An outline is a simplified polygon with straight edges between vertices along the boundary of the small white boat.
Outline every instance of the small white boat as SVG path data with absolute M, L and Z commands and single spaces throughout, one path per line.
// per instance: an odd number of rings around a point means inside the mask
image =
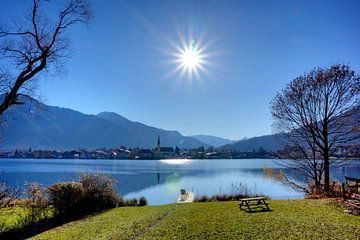
M 177 203 L 190 203 L 194 201 L 194 193 L 192 192 L 187 192 L 183 189 L 179 192 L 181 192 L 180 196 L 176 202 Z

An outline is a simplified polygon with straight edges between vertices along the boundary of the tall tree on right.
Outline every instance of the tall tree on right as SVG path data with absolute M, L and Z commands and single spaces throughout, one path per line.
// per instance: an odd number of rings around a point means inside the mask
M 280 92 L 276 96 L 271 103 L 272 117 L 273 115 L 275 129 L 279 132 L 283 133 L 287 140 L 300 148 L 305 154 L 310 153 L 315 157 L 317 152 L 320 160 L 322 164 L 324 176 L 323 180 L 324 184 L 324 191 L 327 193 L 330 189 L 330 178 L 329 173 L 331 161 L 329 156 L 336 146 L 342 145 L 348 143 L 358 137 L 358 133 L 354 131 L 354 127 L 359 125 L 359 119 L 354 118 L 354 111 L 359 111 L 360 101 L 360 77 L 346 65 L 337 64 L 327 68 L 316 68 L 309 72 L 296 78 L 291 82 Z M 303 147 L 308 146 L 307 150 Z

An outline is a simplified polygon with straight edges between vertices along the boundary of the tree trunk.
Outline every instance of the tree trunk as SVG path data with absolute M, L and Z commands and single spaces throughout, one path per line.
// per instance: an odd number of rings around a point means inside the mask
M 325 193 L 329 193 L 330 189 L 330 179 L 329 168 L 330 164 L 329 159 L 329 152 L 328 150 L 324 152 L 324 189 Z

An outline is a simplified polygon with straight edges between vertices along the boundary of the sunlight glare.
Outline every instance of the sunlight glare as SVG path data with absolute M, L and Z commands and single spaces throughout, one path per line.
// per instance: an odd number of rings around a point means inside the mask
M 184 49 L 180 57 L 180 59 L 182 66 L 188 70 L 194 70 L 199 67 L 199 66 L 201 62 L 201 56 L 199 52 L 194 46 L 190 45 L 188 48 Z
M 174 165 L 183 165 L 188 164 L 192 162 L 192 160 L 188 159 L 162 159 L 164 160 L 160 160 L 158 161 L 165 164 Z
M 180 72 L 183 77 L 186 73 L 188 77 L 190 79 L 192 79 L 194 75 L 196 77 L 194 78 L 199 78 L 199 74 L 204 71 L 204 66 L 202 66 L 206 63 L 205 58 L 205 56 L 202 51 L 203 51 L 192 39 L 188 44 L 182 43 L 183 48 L 177 47 L 177 52 L 175 55 L 176 59 L 175 61 L 178 65 L 178 70 L 182 71 Z

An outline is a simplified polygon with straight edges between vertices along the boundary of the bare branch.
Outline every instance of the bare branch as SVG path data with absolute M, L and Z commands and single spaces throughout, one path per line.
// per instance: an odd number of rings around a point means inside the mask
M 0 115 L 13 105 L 20 104 L 17 100 L 18 96 L 24 88 L 25 84 L 30 81 L 42 71 L 59 66 L 62 59 L 70 57 L 69 52 L 70 44 L 66 37 L 63 36 L 67 29 L 73 25 L 79 23 L 89 23 L 93 17 L 90 5 L 87 0 L 67 0 L 62 2 L 57 19 L 54 23 L 45 15 L 39 10 L 44 3 L 48 3 L 51 1 L 39 0 L 33 0 L 33 5 L 29 14 L 31 15 L 27 22 L 15 22 L 13 29 L 2 27 L 0 29 L 0 58 L 8 61 L 7 65 L 13 65 L 12 74 L 1 78 L 1 93 L 4 94 L 0 104 Z
M 295 79 L 273 99 L 271 103 L 272 113 L 275 123 L 273 125 L 278 132 L 285 133 L 288 141 L 294 149 L 290 149 L 296 152 L 295 156 L 306 160 L 297 166 L 301 173 L 314 180 L 319 184 L 319 176 L 324 175 L 325 189 L 328 190 L 329 186 L 329 168 L 331 163 L 330 158 L 332 153 L 337 146 L 348 143 L 359 137 L 360 134 L 353 131 L 353 127 L 359 124 L 359 119 L 354 114 L 359 107 L 360 101 L 360 77 L 347 66 L 336 64 L 327 69 L 317 68 L 306 74 Z M 318 165 L 319 160 L 323 161 L 322 165 Z M 288 154 L 290 158 L 294 158 L 293 154 Z

